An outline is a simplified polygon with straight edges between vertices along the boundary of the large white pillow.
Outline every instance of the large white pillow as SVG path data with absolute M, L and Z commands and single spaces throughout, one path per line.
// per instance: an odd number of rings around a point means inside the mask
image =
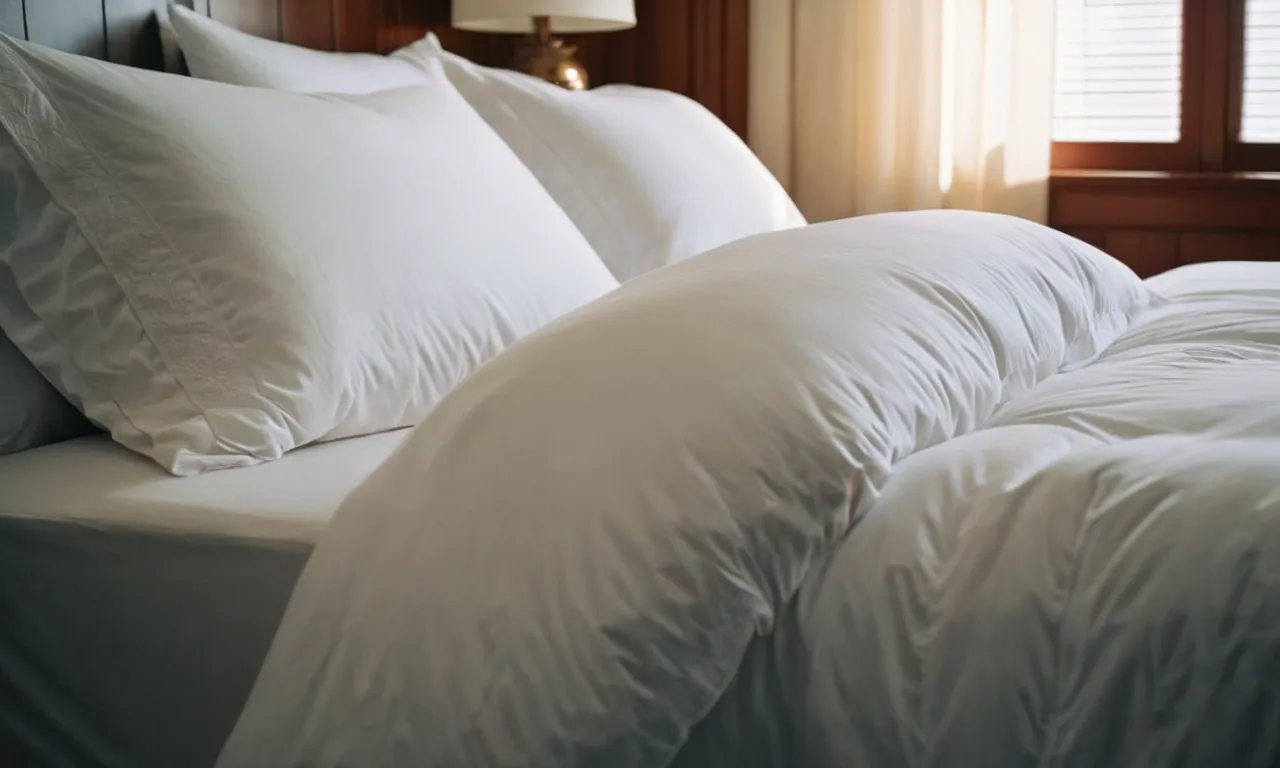
M 768 632 L 812 566 L 848 530 L 854 505 L 869 506 L 902 457 L 981 427 L 1000 403 L 1064 368 L 1090 359 L 1124 331 L 1149 298 L 1132 271 L 1084 243 L 1021 219 L 958 211 L 930 211 L 863 217 L 747 239 L 636 280 L 519 342 L 451 393 L 336 515 L 305 568 L 253 691 L 218 763 L 219 768 L 370 766 L 576 768 L 663 766 L 726 688 L 754 634 Z
M 665 91 L 627 86 L 607 86 L 579 94 L 512 71 L 483 67 L 443 51 L 433 34 L 381 61 L 305 50 L 278 42 L 256 39 L 182 8 L 173 8 L 174 28 L 193 75 L 214 80 L 302 91 L 372 91 L 398 81 L 410 60 L 421 66 L 439 58 L 453 84 L 519 156 L 581 230 L 618 279 L 624 280 L 749 235 L 803 225 L 806 221 L 778 182 L 738 136 L 696 101 Z
M 0 199 L 22 198 L 20 208 L 31 211 L 0 255 L 0 294 L 21 297 L 0 303 L 0 325 L 38 368 L 123 443 L 179 475 L 273 459 L 300 445 L 414 424 L 454 385 L 512 341 L 617 285 L 581 235 L 513 154 L 452 88 L 437 67 L 424 69 L 427 86 L 356 97 L 314 96 L 231 86 L 116 66 L 0 38 L 0 144 L 13 144 L 27 163 L 3 180 Z

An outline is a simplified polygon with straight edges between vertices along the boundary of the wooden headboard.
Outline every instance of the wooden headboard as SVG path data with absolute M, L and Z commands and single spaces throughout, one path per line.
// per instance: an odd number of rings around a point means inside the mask
M 579 37 L 573 41 L 595 84 L 628 83 L 662 88 L 686 94 L 704 104 L 744 137 L 747 119 L 748 0 L 636 0 L 638 27 L 629 31 Z M 451 29 L 449 0 L 181 0 L 185 4 L 233 26 L 261 36 L 324 50 L 386 52 L 417 39 L 431 29 L 448 49 L 484 64 L 500 65 L 509 59 L 511 38 L 462 32 Z M 0 0 L 0 31 L 51 47 L 140 67 L 161 69 L 164 61 L 153 10 L 165 0 Z

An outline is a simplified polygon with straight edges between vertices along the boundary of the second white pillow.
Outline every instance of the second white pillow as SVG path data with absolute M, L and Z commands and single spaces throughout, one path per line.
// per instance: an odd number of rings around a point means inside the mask
M 804 225 L 806 221 L 777 180 L 733 131 L 697 102 L 671 92 L 627 86 L 607 86 L 583 93 L 571 92 L 520 73 L 480 66 L 443 50 L 433 35 L 384 58 L 320 52 L 249 36 L 177 6 L 172 11 L 175 32 L 194 76 L 221 81 L 299 91 L 366 92 L 398 85 L 412 62 L 421 68 L 439 59 L 452 83 L 515 152 L 577 226 L 619 280 L 625 280 L 749 235 Z
M 618 279 L 623 281 L 747 236 L 805 225 L 805 219 L 776 179 L 735 133 L 701 104 L 673 92 L 614 84 L 585 92 L 573 92 L 517 72 L 480 66 L 442 50 L 433 35 L 396 54 L 426 64 L 438 58 L 452 83 L 534 173 L 580 229 Z

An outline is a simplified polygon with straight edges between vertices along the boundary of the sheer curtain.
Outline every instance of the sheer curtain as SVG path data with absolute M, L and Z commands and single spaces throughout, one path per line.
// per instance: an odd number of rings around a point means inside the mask
M 814 221 L 892 210 L 947 207 L 1003 212 L 1043 222 L 1046 216 L 1051 126 L 1054 0 L 751 0 L 751 52 L 749 138 L 754 149 L 788 189 L 806 215 Z

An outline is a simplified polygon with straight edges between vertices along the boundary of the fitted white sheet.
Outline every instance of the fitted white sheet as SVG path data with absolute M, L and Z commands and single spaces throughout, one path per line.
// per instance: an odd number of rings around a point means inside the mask
M 348 493 L 375 469 L 408 434 L 406 430 L 307 447 L 269 464 L 179 479 L 99 435 L 0 458 L 0 765 L 175 766 L 198 768 L 211 764 L 239 712 L 313 542 Z
M 0 517 L 83 523 L 98 526 L 125 526 L 163 532 L 238 538 L 313 542 L 347 494 L 392 452 L 409 431 L 399 430 L 365 437 L 310 446 L 275 462 L 186 478 L 174 477 L 148 460 L 121 447 L 104 435 L 83 438 L 0 458 Z

